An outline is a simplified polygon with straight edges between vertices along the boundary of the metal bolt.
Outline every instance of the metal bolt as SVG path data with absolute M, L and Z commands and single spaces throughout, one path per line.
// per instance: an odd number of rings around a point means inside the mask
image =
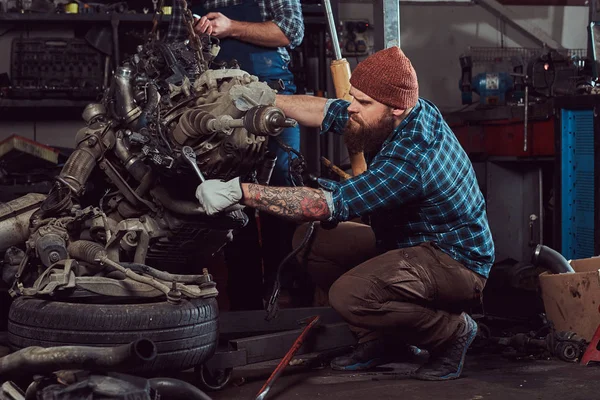
M 139 219 L 139 220 L 141 223 L 145 223 L 146 222 L 146 218 L 145 216 L 141 216 Z
M 60 255 L 58 252 L 54 251 L 53 250 L 50 254 L 49 252 L 49 260 L 53 263 L 58 262 L 60 259 Z
M 90 137 L 87 141 L 87 143 L 89 146 L 93 146 L 96 145 L 97 141 L 98 140 L 94 137 Z

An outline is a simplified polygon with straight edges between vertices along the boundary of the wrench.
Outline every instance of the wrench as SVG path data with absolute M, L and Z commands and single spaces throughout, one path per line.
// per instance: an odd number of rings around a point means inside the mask
M 187 161 L 192 167 L 202 183 L 206 182 L 205 181 L 205 178 L 198 166 L 196 162 L 196 156 L 193 150 L 190 146 L 183 146 L 182 149 L 182 154 Z

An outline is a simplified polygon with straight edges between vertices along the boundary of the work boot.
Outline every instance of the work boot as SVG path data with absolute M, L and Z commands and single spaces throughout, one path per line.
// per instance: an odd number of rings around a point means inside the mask
M 460 324 L 455 338 L 445 345 L 442 351 L 438 353 L 436 352 L 430 361 L 417 370 L 414 375 L 417 379 L 435 381 L 458 379 L 462 372 L 467 351 L 475 338 L 477 333 L 477 324 L 469 315 L 463 312 L 461 315 L 464 319 L 464 323 Z
M 375 339 L 363 343 L 359 343 L 350 354 L 338 357 L 332 360 L 330 365 L 333 370 L 344 371 L 360 371 L 369 369 L 390 362 L 389 356 L 386 352 L 384 341 L 383 339 Z

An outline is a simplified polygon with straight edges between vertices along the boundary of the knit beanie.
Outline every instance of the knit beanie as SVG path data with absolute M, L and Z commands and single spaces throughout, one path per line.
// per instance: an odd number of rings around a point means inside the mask
M 394 46 L 375 53 L 359 63 L 351 75 L 350 82 L 352 86 L 379 102 L 394 108 L 405 109 L 415 106 L 418 100 L 418 83 L 416 73 L 410 61 L 398 46 Z

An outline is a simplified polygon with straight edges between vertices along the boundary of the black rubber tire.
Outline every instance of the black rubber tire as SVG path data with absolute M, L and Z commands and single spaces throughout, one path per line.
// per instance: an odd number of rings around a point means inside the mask
M 44 347 L 70 345 L 105 346 L 115 346 L 129 343 L 137 339 L 144 338 L 151 340 L 156 344 L 158 355 L 154 361 L 129 371 L 135 372 L 182 371 L 202 364 L 214 354 L 218 340 L 218 306 L 215 298 L 205 299 L 183 300 L 177 305 L 166 302 L 135 304 L 91 304 L 51 301 L 28 297 L 16 298 L 9 311 L 8 332 L 9 343 L 15 349 L 31 346 L 40 346 Z

